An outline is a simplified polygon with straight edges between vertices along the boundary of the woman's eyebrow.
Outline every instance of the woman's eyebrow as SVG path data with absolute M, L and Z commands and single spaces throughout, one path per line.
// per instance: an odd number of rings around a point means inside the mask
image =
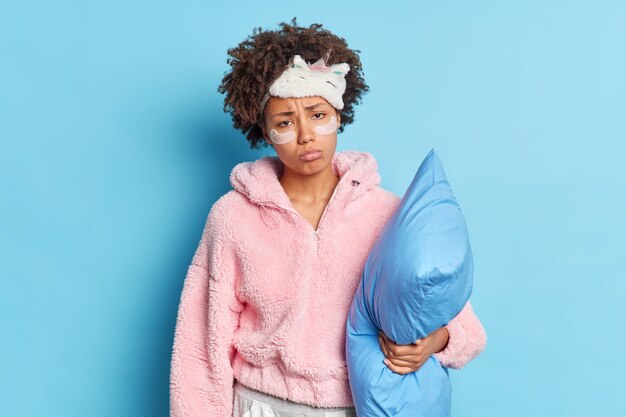
M 276 113 L 271 117 L 274 118 L 280 116 L 286 116 L 293 115 L 294 113 L 294 111 L 286 111 L 284 112 Z
M 274 118 L 280 116 L 289 116 L 294 114 L 296 112 L 292 111 L 286 111 L 284 112 L 276 113 L 271 117 Z M 306 107 L 305 106 L 305 110 L 309 111 L 313 110 L 319 106 L 326 105 L 326 103 L 320 102 Z
M 321 105 L 325 105 L 327 103 L 320 102 L 318 103 L 317 103 L 313 105 L 306 107 L 305 108 L 306 110 L 310 110 L 314 109 L 319 106 Z

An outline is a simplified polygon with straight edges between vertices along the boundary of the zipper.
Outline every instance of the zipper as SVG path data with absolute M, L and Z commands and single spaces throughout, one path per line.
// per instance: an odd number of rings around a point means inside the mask
M 318 222 L 318 224 L 317 229 L 313 230 L 315 241 L 316 255 L 318 254 L 319 250 L 319 232 L 321 224 L 325 214 L 335 195 L 338 188 L 339 188 L 338 184 L 337 184 L 322 213 Z M 310 225 L 308 221 L 306 222 Z
M 319 252 L 319 237 L 318 230 L 315 230 L 313 231 L 315 243 L 315 250 L 316 256 Z
M 318 226 L 315 230 L 312 225 L 295 209 L 287 208 L 274 204 L 274 206 L 279 207 L 284 210 L 292 212 L 296 214 L 300 218 L 304 221 L 311 230 L 313 234 L 313 238 L 315 241 L 315 250 L 316 256 L 319 252 L 319 232 L 322 221 L 327 210 L 336 193 L 338 186 L 336 186 L 330 198 L 323 211 L 318 222 Z
M 337 185 L 334 190 L 320 217 L 317 229 L 314 229 L 313 227 L 297 210 L 279 205 L 271 201 L 262 201 L 251 199 L 251 201 L 265 205 L 271 205 L 281 210 L 290 212 L 294 213 L 306 223 L 313 233 L 313 238 L 315 241 L 315 250 L 317 255 L 319 251 L 319 232 L 322 221 L 327 210 L 332 201 L 336 194 L 337 190 L 340 187 Z M 355 181 L 353 180 L 351 185 L 354 187 L 355 185 Z M 356 181 L 357 185 L 358 185 L 358 181 Z

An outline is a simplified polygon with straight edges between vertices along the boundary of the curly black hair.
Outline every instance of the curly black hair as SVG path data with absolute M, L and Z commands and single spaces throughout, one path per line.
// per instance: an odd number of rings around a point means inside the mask
M 263 31 L 261 27 L 254 28 L 252 35 L 235 47 L 229 49 L 227 62 L 232 68 L 225 74 L 218 89 L 221 94 L 226 93 L 224 100 L 224 111 L 231 114 L 234 127 L 244 133 L 252 149 L 270 145 L 263 139 L 262 120 L 263 116 L 260 112 L 260 104 L 271 83 L 286 69 L 292 56 L 298 54 L 307 62 L 314 62 L 330 48 L 331 52 L 327 65 L 345 62 L 349 64 L 350 70 L 346 75 L 346 89 L 343 96 L 344 107 L 341 111 L 341 124 L 338 132 L 343 131 L 345 125 L 351 124 L 354 120 L 354 106 L 361 102 L 362 96 L 370 89 L 364 81 L 362 67 L 359 55 L 361 51 L 348 48 L 345 39 L 334 34 L 317 23 L 312 24 L 308 27 L 298 27 L 295 16 L 290 23 L 279 22 L 280 30 Z

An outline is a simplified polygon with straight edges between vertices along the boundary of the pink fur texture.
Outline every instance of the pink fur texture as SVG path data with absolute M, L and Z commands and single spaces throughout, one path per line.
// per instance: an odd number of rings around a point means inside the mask
M 316 230 L 294 209 L 278 180 L 282 165 L 276 156 L 266 156 L 254 161 L 237 164 L 231 172 L 230 181 L 234 189 L 222 196 L 212 207 L 185 279 L 178 310 L 171 363 L 170 386 L 170 416 L 175 417 L 232 417 L 234 378 L 251 388 L 292 401 L 320 407 L 353 406 L 345 359 L 345 325 L 350 304 L 359 282 L 366 258 L 376 238 L 400 201 L 399 197 L 381 187 L 376 161 L 369 152 L 340 151 L 335 153 L 331 166 L 340 179 Z M 464 308 L 447 326 L 450 336 L 447 347 L 435 355 L 444 367 L 461 368 L 482 351 L 487 343 L 485 331 L 468 302 Z

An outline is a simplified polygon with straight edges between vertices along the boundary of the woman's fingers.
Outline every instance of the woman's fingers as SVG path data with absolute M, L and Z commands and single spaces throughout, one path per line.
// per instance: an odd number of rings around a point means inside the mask
M 414 345 L 397 345 L 394 343 L 381 331 L 378 336 L 378 341 L 382 351 L 386 359 L 384 361 L 386 366 L 395 373 L 404 375 L 419 370 L 424 362 L 418 359 L 422 347 Z M 393 352 L 403 352 L 407 349 L 398 349 L 408 347 L 409 354 L 401 355 L 397 355 Z
M 412 357 L 418 355 L 422 352 L 421 343 L 406 345 L 400 345 L 396 344 L 392 341 L 381 331 L 379 334 L 379 338 L 382 337 L 388 352 L 385 356 L 389 356 L 391 355 L 398 358 L 407 357 Z
M 408 361 L 395 358 L 387 358 L 387 360 L 393 364 L 393 365 L 401 367 L 408 367 L 415 368 L 416 366 L 420 366 L 423 364 L 419 361 Z
M 383 338 L 379 335 L 378 338 L 379 343 L 381 347 L 381 349 L 385 357 L 388 357 L 389 355 L 389 351 Z
M 387 363 L 388 368 L 392 371 L 396 373 L 404 375 L 415 371 L 415 369 L 411 367 L 409 367 L 397 366 L 392 363 Z

